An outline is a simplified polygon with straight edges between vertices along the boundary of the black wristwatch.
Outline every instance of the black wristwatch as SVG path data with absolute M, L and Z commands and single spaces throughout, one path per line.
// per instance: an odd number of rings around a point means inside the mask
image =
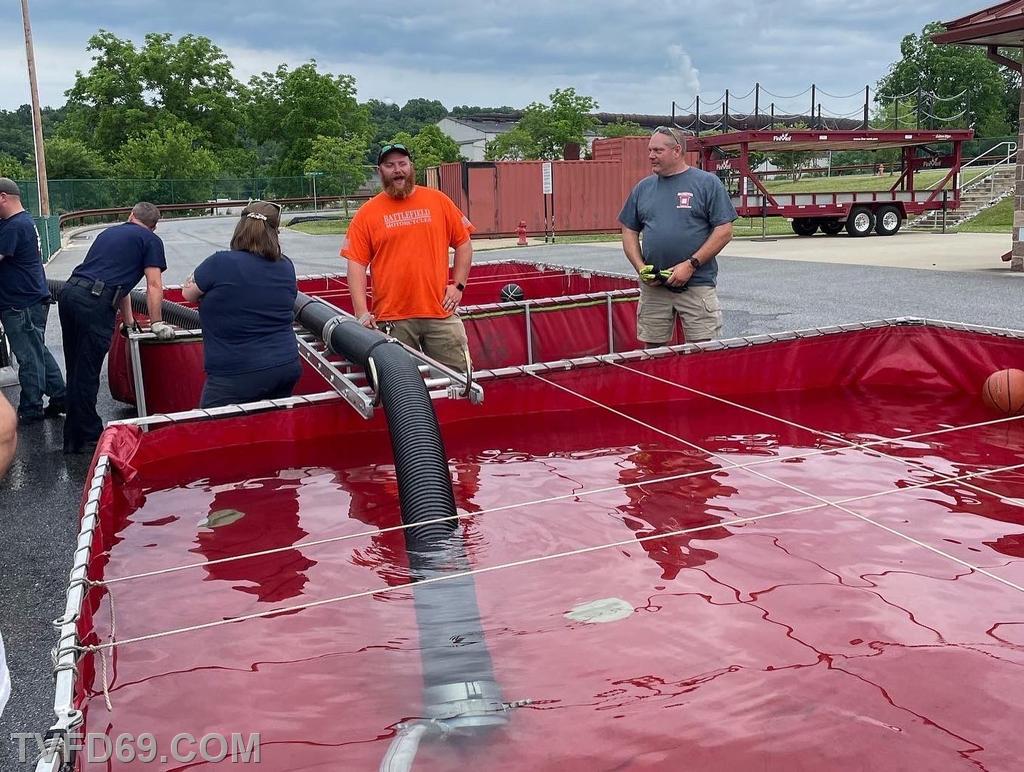
M 465 291 L 465 285 L 458 282 L 454 284 L 455 288 L 461 292 Z
M 692 265 L 695 270 L 700 268 L 702 264 L 698 258 L 691 256 L 688 261 Z

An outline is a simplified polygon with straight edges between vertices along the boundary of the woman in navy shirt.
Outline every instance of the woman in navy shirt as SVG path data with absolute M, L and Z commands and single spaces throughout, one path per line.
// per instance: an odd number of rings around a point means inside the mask
M 293 330 L 293 308 L 297 293 L 295 268 L 281 252 L 279 240 L 280 206 L 272 202 L 254 201 L 244 208 L 231 240 L 231 250 L 215 253 L 203 261 L 185 283 L 182 293 L 187 300 L 198 303 L 203 332 L 205 381 L 200 407 L 207 408 L 290 396 L 301 372 L 297 345 Z

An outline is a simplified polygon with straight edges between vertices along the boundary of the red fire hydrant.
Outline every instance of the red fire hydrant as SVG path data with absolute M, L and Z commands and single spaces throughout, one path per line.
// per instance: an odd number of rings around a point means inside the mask
M 517 243 L 518 246 L 528 246 L 526 224 L 525 220 L 520 220 L 517 229 L 518 242 Z

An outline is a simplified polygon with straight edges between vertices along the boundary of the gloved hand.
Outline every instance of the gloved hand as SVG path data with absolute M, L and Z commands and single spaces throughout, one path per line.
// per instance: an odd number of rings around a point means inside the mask
M 672 271 L 668 270 L 656 271 L 654 266 L 646 263 L 639 272 L 640 279 L 646 282 L 655 282 L 664 284 L 665 279 L 671 276 Z
M 133 319 L 129 322 L 122 322 L 120 326 L 120 333 L 123 337 L 128 338 L 130 333 L 141 333 L 142 329 L 137 320 Z
M 150 331 L 154 333 L 159 340 L 163 341 L 172 340 L 175 336 L 174 328 L 169 324 L 163 321 L 156 321 L 151 324 Z
M 370 329 L 375 329 L 376 325 L 376 321 L 374 315 L 370 312 L 365 312 L 358 317 L 357 321 L 363 326 Z

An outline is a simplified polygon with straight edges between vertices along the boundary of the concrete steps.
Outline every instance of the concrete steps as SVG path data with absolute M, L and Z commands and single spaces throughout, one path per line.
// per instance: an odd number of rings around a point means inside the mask
M 961 191 L 961 204 L 959 208 L 945 212 L 945 228 L 948 230 L 968 221 L 1014 192 L 1016 169 L 1014 165 L 994 167 L 990 172 L 969 182 L 967 187 Z M 932 210 L 907 223 L 908 227 L 916 231 L 934 231 L 941 230 L 943 226 L 943 212 L 939 210 Z

